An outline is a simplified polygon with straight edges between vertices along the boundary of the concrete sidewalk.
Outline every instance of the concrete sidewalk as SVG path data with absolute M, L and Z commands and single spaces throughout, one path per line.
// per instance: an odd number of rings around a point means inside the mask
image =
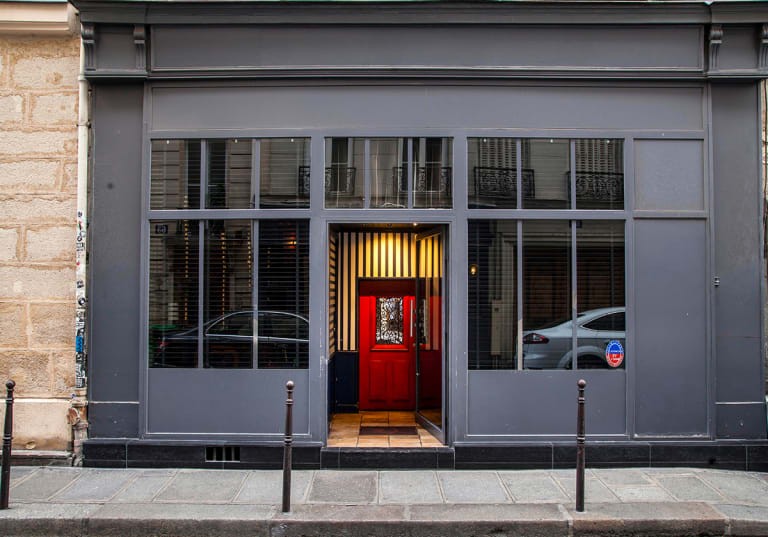
M 11 509 L 0 512 L 0 535 L 19 536 L 244 536 L 416 536 L 491 535 L 495 536 L 652 535 L 768 535 L 768 474 L 684 468 L 656 469 L 587 469 L 586 512 L 575 512 L 575 470 L 496 471 L 294 471 L 292 513 L 280 513 L 281 471 L 256 470 L 179 470 L 44 468 L 17 467 L 12 470 Z

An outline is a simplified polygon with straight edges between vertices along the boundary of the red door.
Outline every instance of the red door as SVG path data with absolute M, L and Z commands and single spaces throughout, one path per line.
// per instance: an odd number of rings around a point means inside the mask
M 359 316 L 360 389 L 360 410 L 410 410 L 415 408 L 415 358 L 412 320 L 414 299 L 413 294 L 413 281 L 360 281 Z

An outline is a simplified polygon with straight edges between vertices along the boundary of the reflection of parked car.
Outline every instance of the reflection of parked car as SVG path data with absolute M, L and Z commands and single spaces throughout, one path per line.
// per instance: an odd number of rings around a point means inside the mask
M 616 340 L 625 348 L 625 308 L 605 308 L 586 311 L 578 315 L 577 320 L 578 355 L 577 364 L 578 369 L 592 369 L 611 368 L 606 359 L 606 348 L 611 341 Z M 572 369 L 572 320 L 561 321 L 523 333 L 523 350 L 524 368 L 529 369 Z M 624 368 L 624 361 L 617 367 Z
M 273 311 L 259 311 L 258 316 L 258 364 L 260 368 L 302 367 L 306 365 L 308 349 L 308 319 L 292 313 Z M 203 328 L 204 367 L 217 368 L 252 368 L 254 352 L 254 311 L 240 311 L 223 315 L 206 323 Z M 151 367 L 197 367 L 198 328 L 164 335 L 158 344 L 150 363 Z

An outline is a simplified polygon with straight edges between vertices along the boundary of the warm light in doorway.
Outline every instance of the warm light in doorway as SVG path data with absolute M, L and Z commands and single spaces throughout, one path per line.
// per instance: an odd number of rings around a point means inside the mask
M 475 264 L 474 264 L 470 266 L 470 273 L 473 277 L 474 276 L 477 274 L 478 270 L 478 266 Z

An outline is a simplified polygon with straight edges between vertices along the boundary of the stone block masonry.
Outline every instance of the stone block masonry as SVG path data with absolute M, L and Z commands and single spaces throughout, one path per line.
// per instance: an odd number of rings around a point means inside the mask
M 79 67 L 79 37 L 74 35 L 36 37 L 0 34 L 0 216 L 0 381 L 11 377 L 17 382 L 14 439 L 14 449 L 67 450 L 71 445 L 71 432 L 66 416 L 74 386 L 75 249 L 76 226 L 77 99 L 77 79 Z

